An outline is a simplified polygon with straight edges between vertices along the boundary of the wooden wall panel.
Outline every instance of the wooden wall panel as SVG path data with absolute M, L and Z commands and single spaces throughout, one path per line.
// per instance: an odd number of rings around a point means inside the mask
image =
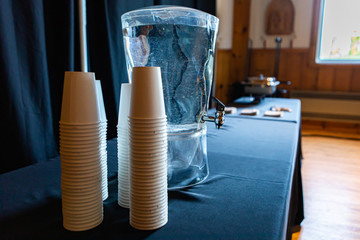
M 350 92 L 351 88 L 351 81 L 352 73 L 352 69 L 336 69 L 335 72 L 335 79 L 334 83 L 333 90 L 336 91 Z
M 233 46 L 231 50 L 219 50 L 217 54 L 216 75 L 216 95 L 226 104 L 234 98 L 234 85 L 238 84 L 245 79 L 247 71 L 247 65 L 249 70 L 248 76 L 257 76 L 261 74 L 265 76 L 274 76 L 275 49 L 252 49 L 250 52 L 250 63 L 247 62 L 247 44 L 249 32 L 249 24 L 250 4 L 251 0 L 234 0 L 234 16 L 233 39 Z M 356 92 L 360 92 L 360 65 L 349 65 L 345 66 L 339 65 L 323 65 L 314 63 L 317 31 L 317 21 L 313 21 L 310 45 L 309 49 L 299 49 L 285 48 L 281 49 L 278 80 L 283 81 L 291 81 L 291 86 L 278 86 L 290 90 L 294 89 L 301 90 L 326 91 Z M 313 19 L 318 19 L 319 4 L 320 0 L 314 0 Z
M 317 89 L 318 79 L 317 80 L 318 74 L 318 69 L 311 67 L 308 63 L 307 65 L 308 58 L 308 54 L 304 53 L 302 54 L 301 71 L 302 74 L 301 77 L 299 89 L 304 90 L 313 90 Z
M 250 0 L 234 0 L 234 11 L 233 34 L 232 45 L 233 43 L 232 49 L 231 74 L 232 82 L 240 82 L 244 80 L 246 72 L 247 53 L 249 32 L 250 10 Z
M 335 70 L 331 68 L 323 68 L 319 69 L 317 85 L 317 88 L 313 90 L 328 91 L 332 91 L 333 87 L 334 78 L 335 74 Z
M 309 63 L 311 51 L 310 49 L 282 49 L 281 51 L 279 69 L 279 74 L 278 79 L 282 81 L 291 81 L 292 83 L 289 89 L 303 90 L 324 91 L 359 92 L 360 92 L 360 66 L 357 65 L 344 67 L 344 66 L 316 65 Z M 251 55 L 249 76 L 256 76 L 262 73 L 266 76 L 272 76 L 274 71 L 275 49 L 252 49 Z
M 351 91 L 354 92 L 360 92 L 360 66 L 358 69 L 354 69 L 352 76 L 351 83 Z
M 302 76 L 302 69 L 301 65 L 303 61 L 302 60 L 302 55 L 300 54 L 289 54 L 287 59 L 288 63 L 288 67 L 286 70 L 286 81 L 291 81 L 291 89 L 300 89 L 301 80 Z
M 217 52 L 215 80 L 215 95 L 218 99 L 224 103 L 227 103 L 229 100 L 229 93 L 231 89 L 232 81 L 230 74 L 231 76 L 231 63 L 232 55 L 231 50 L 218 50 Z

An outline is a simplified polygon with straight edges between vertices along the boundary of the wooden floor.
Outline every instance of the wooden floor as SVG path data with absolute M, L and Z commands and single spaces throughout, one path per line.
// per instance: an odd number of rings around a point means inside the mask
M 302 171 L 304 194 L 305 220 L 303 221 L 300 232 L 293 235 L 293 240 L 338 240 L 342 239 L 347 240 L 360 240 L 360 135 L 356 134 L 351 135 L 347 134 L 309 131 L 303 130 L 303 136 L 302 141 L 304 158 L 302 162 Z

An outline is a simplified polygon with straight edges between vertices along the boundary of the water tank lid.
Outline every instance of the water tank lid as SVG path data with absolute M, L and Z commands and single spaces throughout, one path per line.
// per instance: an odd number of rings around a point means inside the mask
M 180 6 L 158 5 L 159 6 L 154 6 L 143 8 L 125 13 L 121 17 L 122 25 L 122 29 L 130 27 L 147 25 L 162 24 L 168 24 L 185 25 L 201 27 L 209 28 L 212 30 L 217 31 L 219 19 L 212 15 L 199 10 Z

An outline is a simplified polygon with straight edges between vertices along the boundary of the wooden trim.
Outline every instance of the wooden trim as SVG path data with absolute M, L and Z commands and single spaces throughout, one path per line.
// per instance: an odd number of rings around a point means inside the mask
M 249 34 L 250 14 L 250 6 L 251 0 L 234 0 L 234 6 L 233 39 L 232 53 L 231 74 L 232 83 L 240 82 L 244 80 L 246 72 L 247 52 Z
M 281 54 L 286 53 L 286 54 L 297 53 L 303 53 L 307 54 L 309 50 L 307 49 L 309 48 L 281 48 Z M 263 52 L 267 52 L 271 53 L 271 52 L 275 53 L 276 51 L 276 49 L 270 48 L 255 48 L 251 49 L 251 52 L 256 53 Z
M 351 69 L 357 67 L 359 67 L 359 64 L 324 64 L 316 63 L 315 61 L 316 57 L 316 53 L 317 39 L 319 26 L 320 6 L 322 0 L 313 0 L 313 8 L 312 21 L 311 34 L 309 51 L 310 51 L 308 62 L 311 67 L 322 68 L 326 68 L 347 69 Z

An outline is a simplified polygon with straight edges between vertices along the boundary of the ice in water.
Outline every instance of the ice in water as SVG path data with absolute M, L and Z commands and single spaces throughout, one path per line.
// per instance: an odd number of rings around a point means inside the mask
M 194 182 L 199 182 L 207 177 L 206 126 L 200 122 L 202 114 L 207 111 L 213 75 L 215 39 L 215 32 L 208 28 L 185 25 L 167 24 L 155 24 L 130 27 L 123 30 L 127 66 L 130 79 L 133 66 L 157 66 L 161 67 L 166 112 L 168 120 L 168 167 L 169 187 L 186 186 Z

